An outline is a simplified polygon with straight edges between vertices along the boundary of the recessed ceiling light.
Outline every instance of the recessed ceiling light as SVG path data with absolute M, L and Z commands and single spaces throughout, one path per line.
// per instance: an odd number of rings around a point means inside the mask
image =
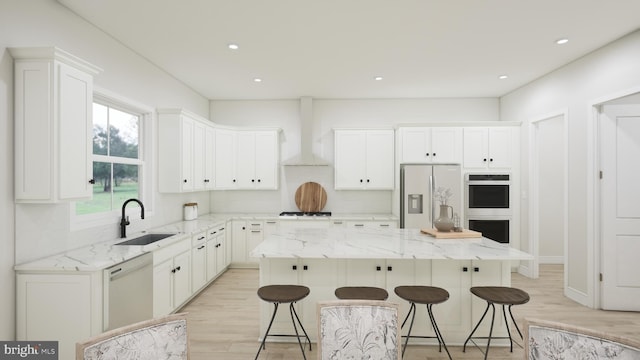
M 375 79 L 373 80 L 379 81 L 383 80 L 383 77 L 381 76 L 377 76 L 373 78 Z
M 560 45 L 565 44 L 569 41 L 567 38 L 562 38 L 557 40 L 556 39 L 556 44 Z
M 498 76 L 498 79 L 503 80 L 508 78 L 508 75 L 502 75 Z
M 263 81 L 262 80 L 261 78 L 260 78 L 254 78 L 253 81 L 258 83 Z
M 239 45 L 234 43 L 230 43 L 229 45 L 228 43 L 228 48 L 234 50 L 235 50 L 239 49 Z

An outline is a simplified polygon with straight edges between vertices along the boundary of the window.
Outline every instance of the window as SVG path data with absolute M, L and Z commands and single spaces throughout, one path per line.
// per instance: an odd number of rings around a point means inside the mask
M 81 217 L 86 217 L 90 215 L 109 214 L 114 211 L 118 211 L 124 201 L 130 198 L 143 199 L 142 170 L 144 166 L 141 143 L 144 114 L 132 108 L 95 96 L 93 107 L 93 175 L 95 182 L 93 190 L 93 199 L 86 201 L 76 202 L 75 215 Z M 132 203 L 132 207 L 138 204 Z

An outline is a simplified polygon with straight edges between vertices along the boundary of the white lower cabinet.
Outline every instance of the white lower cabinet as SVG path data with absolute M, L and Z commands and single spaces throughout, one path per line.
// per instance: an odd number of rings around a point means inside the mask
M 250 253 L 263 239 L 263 227 L 264 225 L 262 220 L 232 220 L 232 262 L 234 267 L 257 268 L 258 266 L 259 259 L 250 257 Z
M 363 220 L 359 221 L 345 221 L 346 227 L 353 228 L 379 228 L 384 229 L 395 228 L 399 227 L 397 221 L 391 220 L 387 221 L 373 220 Z
M 191 286 L 194 292 L 203 287 L 207 282 L 207 266 L 208 260 L 207 255 L 208 249 L 207 236 L 207 232 L 202 232 L 192 236 L 192 243 L 191 256 L 192 262 L 191 266 L 192 282 Z
M 153 256 L 154 258 L 153 285 L 153 311 L 154 317 L 165 315 L 170 313 L 179 307 L 192 296 L 191 277 L 191 238 L 188 237 L 183 240 L 155 251 Z
M 103 306 L 102 296 L 103 292 L 103 271 L 85 273 L 81 272 L 65 273 L 18 273 L 16 277 L 16 341 L 32 341 L 55 340 L 59 342 L 59 359 L 75 359 L 75 343 L 102 332 Z
M 207 282 L 215 278 L 225 270 L 228 264 L 226 253 L 227 243 L 226 238 L 225 223 L 217 225 L 208 230 L 207 237 L 207 243 L 206 247 L 207 251 L 206 262 L 206 274 Z

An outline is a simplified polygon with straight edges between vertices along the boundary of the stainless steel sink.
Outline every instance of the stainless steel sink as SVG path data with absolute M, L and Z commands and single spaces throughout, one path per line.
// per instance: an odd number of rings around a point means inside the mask
M 152 233 L 150 234 L 146 234 L 136 238 L 115 244 L 118 245 L 147 245 L 166 238 L 177 234 L 171 233 Z

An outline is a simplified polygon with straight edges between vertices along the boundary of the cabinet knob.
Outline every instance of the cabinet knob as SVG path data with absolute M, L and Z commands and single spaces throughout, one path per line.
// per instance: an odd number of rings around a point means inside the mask
M 493 162 L 493 158 L 489 158 L 491 159 L 488 161 Z
M 90 179 L 88 182 L 91 184 L 95 184 L 95 179 Z
M 187 179 L 184 179 L 183 182 L 186 183 L 188 182 Z
M 428 153 L 426 153 L 427 158 L 429 156 L 431 155 Z
M 370 179 L 367 179 L 366 182 L 369 183 L 370 181 Z
M 381 271 L 381 266 L 376 266 L 376 271 Z
M 261 179 L 258 179 L 259 184 L 261 181 Z
M 363 179 L 360 179 L 360 183 L 363 183 Z
M 462 270 L 464 272 L 468 272 L 468 267 L 463 267 Z
M 432 157 L 433 155 L 435 158 L 436 154 L 437 153 L 432 153 Z
M 235 183 L 236 181 L 236 179 L 234 179 L 231 181 Z
M 303 270 L 308 270 L 308 266 L 306 265 L 304 265 L 303 268 Z
M 486 162 L 488 160 L 485 158 L 483 158 L 483 162 Z
M 297 270 L 297 265 L 293 265 L 292 268 L 292 270 Z
M 388 266 L 387 269 L 387 271 L 392 271 L 392 266 Z
M 255 181 L 255 179 L 252 179 L 251 182 L 254 183 Z
M 479 267 L 474 267 L 474 272 L 479 272 Z

